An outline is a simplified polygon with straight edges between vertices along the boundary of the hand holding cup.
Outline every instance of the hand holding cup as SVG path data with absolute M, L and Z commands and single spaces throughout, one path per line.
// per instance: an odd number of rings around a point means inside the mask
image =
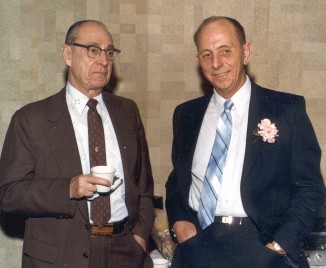
M 99 193 L 107 193 L 107 192 L 115 190 L 120 184 L 122 180 L 122 174 L 116 172 L 116 169 L 112 167 L 108 166 L 95 166 L 91 168 L 91 172 L 92 176 L 104 178 L 104 179 L 109 180 L 111 185 L 109 186 L 102 185 L 98 184 L 96 185 L 98 194 Z M 117 178 L 119 179 L 114 179 Z

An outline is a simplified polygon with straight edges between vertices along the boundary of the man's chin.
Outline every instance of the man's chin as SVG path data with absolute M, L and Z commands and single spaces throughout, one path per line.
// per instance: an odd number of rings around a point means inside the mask
M 105 81 L 98 81 L 100 82 L 96 82 L 92 84 L 93 88 L 99 90 L 103 89 L 107 84 L 107 82 Z
M 214 84 L 214 86 L 216 93 L 217 93 L 225 99 L 229 99 L 234 95 L 237 90 L 236 90 L 229 84 L 223 83 L 225 84 Z
M 212 84 L 214 85 L 214 89 L 215 88 L 219 91 L 226 92 L 228 91 L 230 87 L 230 83 L 228 81 L 220 82 L 219 80 L 219 82 Z

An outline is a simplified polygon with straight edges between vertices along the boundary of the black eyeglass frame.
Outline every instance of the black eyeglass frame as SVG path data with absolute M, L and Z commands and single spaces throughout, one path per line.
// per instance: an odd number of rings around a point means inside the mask
M 119 53 L 121 53 L 121 50 L 113 47 L 111 48 L 103 49 L 95 45 L 85 45 L 77 43 L 70 43 L 72 44 L 67 44 L 70 45 L 85 48 L 86 48 L 88 52 L 87 55 L 91 58 L 96 58 L 100 57 L 102 51 L 105 51 L 107 56 L 107 59 L 111 61 L 115 60 Z M 90 48 L 93 48 L 99 49 L 100 53 L 95 57 L 90 56 Z M 116 52 L 116 54 L 113 54 L 111 58 L 109 54 L 107 53 L 111 51 Z

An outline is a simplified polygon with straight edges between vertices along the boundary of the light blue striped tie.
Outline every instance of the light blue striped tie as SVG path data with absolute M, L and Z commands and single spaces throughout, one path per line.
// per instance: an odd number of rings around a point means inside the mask
M 216 186 L 220 185 L 222 180 L 223 170 L 230 142 L 232 129 L 232 123 L 231 110 L 233 106 L 233 102 L 231 100 L 227 100 L 224 104 L 224 110 L 221 114 L 219 120 L 214 143 L 205 176 L 198 209 L 198 218 L 200 224 L 203 230 L 208 226 L 214 222 L 215 213 L 218 197 L 218 193 L 216 193 Z

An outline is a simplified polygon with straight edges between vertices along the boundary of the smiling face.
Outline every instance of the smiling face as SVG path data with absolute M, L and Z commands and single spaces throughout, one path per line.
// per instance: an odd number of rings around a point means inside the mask
M 63 47 L 63 57 L 69 69 L 68 79 L 69 83 L 85 95 L 91 98 L 100 94 L 103 88 L 109 81 L 111 74 L 113 62 L 107 60 L 106 54 L 103 50 L 100 56 L 94 59 L 89 57 L 87 49 L 82 47 L 73 46 L 65 44 Z M 104 49 L 111 47 L 113 47 L 113 41 L 108 31 L 101 24 L 94 22 L 87 22 L 80 26 L 74 42 L 85 45 L 94 45 Z
M 245 67 L 249 62 L 251 50 L 251 44 L 249 43 L 243 44 L 240 40 L 238 35 L 233 25 L 225 19 L 221 19 L 210 23 L 203 27 L 199 35 L 197 47 L 199 62 L 205 76 L 214 87 L 217 93 L 225 99 L 230 99 L 241 87 L 245 83 L 246 79 Z

